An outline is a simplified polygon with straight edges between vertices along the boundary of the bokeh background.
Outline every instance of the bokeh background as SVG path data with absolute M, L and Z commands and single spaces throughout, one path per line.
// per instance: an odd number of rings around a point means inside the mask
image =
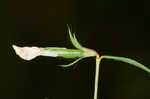
M 72 48 L 67 31 L 66 23 L 71 26 L 73 32 L 76 32 L 77 37 L 82 45 L 97 50 L 102 55 L 110 55 L 130 57 L 146 65 L 150 68 L 150 38 L 149 40 L 150 32 L 150 11 L 149 0 L 144 0 L 140 1 L 134 0 L 2 0 L 0 3 L 1 12 L 0 10 L 0 99 L 93 99 L 94 82 L 95 62 L 94 58 L 85 59 L 74 65 L 74 67 L 64 69 L 57 65 L 66 64 L 72 61 L 59 58 L 39 57 L 31 61 L 24 61 L 17 56 L 11 46 L 15 44 L 19 46 L 33 46 L 47 47 L 54 46 Z M 101 66 L 99 95 L 99 99 L 150 99 L 150 75 L 144 71 L 127 64 L 110 60 L 103 60 Z

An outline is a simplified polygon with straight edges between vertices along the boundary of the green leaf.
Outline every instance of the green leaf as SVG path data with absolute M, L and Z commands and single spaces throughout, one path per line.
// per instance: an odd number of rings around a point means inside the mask
M 80 58 L 74 61 L 69 64 L 65 65 L 59 65 L 62 67 L 69 67 L 73 65 L 82 59 L 84 58 Z
M 82 50 L 83 50 L 83 48 L 76 38 L 74 33 L 74 35 L 73 36 L 70 29 L 68 25 L 68 30 L 70 38 L 71 41 L 75 48 Z
M 150 73 L 150 69 L 145 66 L 142 64 L 132 59 L 123 57 L 113 56 L 101 56 L 101 59 L 113 59 L 114 60 L 123 62 L 128 63 L 143 70 L 148 71 L 146 72 Z

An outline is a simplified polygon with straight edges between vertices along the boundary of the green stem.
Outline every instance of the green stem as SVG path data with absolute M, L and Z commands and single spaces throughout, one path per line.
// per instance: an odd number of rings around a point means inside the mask
M 130 64 L 136 67 L 148 72 L 149 73 L 150 73 L 150 69 L 148 68 L 144 65 L 132 59 L 124 57 L 112 56 L 101 56 L 100 58 L 96 58 L 96 65 L 95 76 L 95 80 L 94 95 L 94 99 L 98 99 L 98 85 L 99 77 L 99 73 L 100 69 L 99 71 L 100 67 L 100 63 L 102 59 L 110 59 L 123 62 Z
M 100 66 L 101 58 L 97 58 L 96 60 L 96 64 L 95 77 L 95 81 L 94 94 L 94 99 L 97 99 L 98 95 L 98 86 L 99 76 L 99 72 Z

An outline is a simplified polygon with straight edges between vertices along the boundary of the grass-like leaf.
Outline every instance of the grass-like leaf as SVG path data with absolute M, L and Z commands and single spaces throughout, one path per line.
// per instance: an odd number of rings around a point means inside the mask
M 143 70 L 148 71 L 146 72 L 150 73 L 150 69 L 148 68 L 144 65 L 132 59 L 123 57 L 113 56 L 101 56 L 101 59 L 113 59 L 114 60 L 123 62 L 128 63 Z
M 71 41 L 75 48 L 82 50 L 83 50 L 83 48 L 76 38 L 74 33 L 74 35 L 73 36 L 70 29 L 68 25 L 68 30 L 70 38 Z
M 76 60 L 66 65 L 59 65 L 62 67 L 69 67 L 73 65 L 84 58 L 85 57 L 77 59 Z

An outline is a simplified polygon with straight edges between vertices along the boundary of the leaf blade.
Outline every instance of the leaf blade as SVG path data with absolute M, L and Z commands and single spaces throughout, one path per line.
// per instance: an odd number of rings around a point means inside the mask
M 66 65 L 58 65 L 65 68 L 68 67 L 69 67 L 73 65 L 83 59 L 85 57 L 81 57 L 83 58 L 80 58 Z
M 150 73 L 150 69 L 148 68 L 144 65 L 132 59 L 124 57 L 112 56 L 101 56 L 101 59 L 112 59 L 118 61 L 124 62 L 135 66 L 136 67 L 148 72 L 149 73 Z
M 83 50 L 83 48 L 76 38 L 74 33 L 74 35 L 73 36 L 70 29 L 68 25 L 68 30 L 70 39 L 75 48 L 82 50 Z

